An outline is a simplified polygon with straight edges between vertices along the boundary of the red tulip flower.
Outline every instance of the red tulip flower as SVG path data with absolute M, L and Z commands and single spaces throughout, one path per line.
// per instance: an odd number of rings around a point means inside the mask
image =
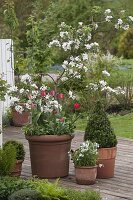
M 60 99 L 64 99 L 64 95 L 65 94 L 61 93 L 59 94 L 58 95 L 59 100 Z
M 52 96 L 55 96 L 55 90 L 52 90 L 48 93 Z
M 41 90 L 41 97 L 45 97 L 46 95 L 46 94 L 45 90 Z
M 80 104 L 79 103 L 75 103 L 74 105 L 74 109 L 78 110 L 79 108 L 80 110 Z
M 63 123 L 65 121 L 64 118 L 60 118 L 59 121 Z

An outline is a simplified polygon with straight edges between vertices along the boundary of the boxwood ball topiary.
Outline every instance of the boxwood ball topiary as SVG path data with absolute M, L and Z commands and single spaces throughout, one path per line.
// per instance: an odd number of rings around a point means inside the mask
M 115 147 L 117 145 L 117 141 L 116 136 L 114 133 L 114 130 L 112 128 L 109 120 L 102 104 L 100 101 L 98 101 L 92 113 L 89 118 L 85 132 L 84 139 L 85 140 L 90 140 L 99 144 L 99 148 L 104 148 Z
M 9 199 L 10 200 L 43 200 L 42 196 L 36 191 L 35 190 L 27 189 L 22 189 L 18 191 L 17 191 L 10 196 Z

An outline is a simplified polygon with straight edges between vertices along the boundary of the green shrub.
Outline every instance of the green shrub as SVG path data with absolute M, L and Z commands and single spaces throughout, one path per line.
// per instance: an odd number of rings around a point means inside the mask
M 31 182 L 31 186 L 38 192 L 41 194 L 44 199 L 49 200 L 66 200 L 67 198 L 65 194 L 65 190 L 62 188 L 58 186 L 58 181 L 54 182 L 56 183 L 51 183 L 46 180 L 32 180 Z
M 92 140 L 90 141 L 98 143 L 100 148 L 104 148 L 113 147 L 117 145 L 117 142 L 116 135 L 115 135 L 110 123 L 110 122 L 104 109 L 101 102 L 99 101 L 98 101 L 92 113 L 89 118 L 85 132 L 84 140 Z
M 12 169 L 16 161 L 16 151 L 15 147 L 11 144 L 9 144 L 9 145 L 2 149 L 0 149 L 0 176 L 5 176 L 10 174 L 10 172 Z
M 37 192 L 35 190 L 27 189 L 22 189 L 18 191 L 17 191 L 10 196 L 9 199 L 10 200 L 42 200 L 42 196 Z
M 99 193 L 92 190 L 88 190 L 84 191 L 80 192 L 82 191 L 78 191 L 70 189 L 66 191 L 66 196 L 67 196 L 69 200 L 102 200 L 102 198 L 101 198 Z
M 125 58 L 129 58 L 127 59 L 132 58 L 133 58 L 133 28 L 131 28 L 129 29 L 121 35 L 118 48 L 118 52 L 119 56 L 123 56 Z
M 10 140 L 8 141 L 3 145 L 3 149 L 5 149 L 9 144 L 10 146 L 10 144 L 14 146 L 16 150 L 16 159 L 19 160 L 24 160 L 25 154 L 24 145 L 20 142 L 14 140 Z
M 8 177 L 0 177 L 0 200 L 8 200 L 8 197 L 15 192 L 21 189 L 23 189 L 27 188 L 32 189 L 32 187 L 28 181 L 18 178 Z

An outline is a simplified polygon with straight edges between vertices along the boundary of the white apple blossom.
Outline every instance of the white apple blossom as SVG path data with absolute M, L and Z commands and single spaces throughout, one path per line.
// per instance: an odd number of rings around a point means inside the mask
M 72 98 L 73 100 L 77 98 L 75 97 L 77 96 L 73 95 L 73 92 L 69 90 L 69 94 L 68 92 L 69 96 L 69 98 Z
M 111 9 L 106 9 L 105 12 L 105 14 L 107 14 L 111 13 Z
M 92 48 L 93 47 L 89 44 L 85 44 L 86 49 L 88 49 L 88 50 Z
M 90 33 L 87 38 L 87 41 L 90 41 L 92 37 L 92 35 Z M 95 26 L 97 25 L 98 26 L 96 23 Z M 95 30 L 96 30 L 96 29 L 95 28 Z
M 26 103 L 25 106 L 28 110 L 31 110 L 31 105 L 28 103 Z
M 20 101 L 20 99 L 16 97 L 11 97 L 10 101 L 10 105 L 13 106 L 14 104 L 15 103 Z
M 22 87 L 19 91 L 21 95 L 24 91 L 25 91 Z
M 110 22 L 113 17 L 111 16 L 106 16 L 105 20 L 108 22 Z
M 123 20 L 119 18 L 117 24 L 122 25 L 123 24 Z
M 47 90 L 47 86 L 44 85 L 40 87 L 40 90 Z
M 125 10 L 122 10 L 119 12 L 124 13 L 125 13 Z
M 17 92 L 18 91 L 18 87 L 17 86 L 13 86 L 9 88 L 8 93 L 13 92 Z
M 31 76 L 28 74 L 26 74 L 21 77 L 21 82 L 25 83 L 26 85 L 28 81 L 30 84 L 31 80 Z
M 25 110 L 24 109 L 22 106 L 18 105 L 17 106 L 16 104 L 15 109 L 18 113 L 23 114 L 21 113 Z
M 38 89 L 37 85 L 35 84 L 30 85 L 36 89 Z
M 123 94 L 124 96 L 125 92 L 119 85 L 118 87 L 114 89 L 116 91 L 114 91 L 116 95 Z
M 60 33 L 60 37 L 63 38 L 63 37 L 68 35 L 68 32 L 66 30 L 65 32 L 61 31 Z
M 124 25 L 121 27 L 125 30 L 128 30 L 129 29 L 129 25 L 127 24 L 125 25 Z
M 59 41 L 60 40 L 55 39 L 57 40 L 54 40 L 49 43 L 49 47 L 55 46 L 60 47 L 61 45 Z
M 109 77 L 110 75 L 111 74 L 107 71 L 105 70 L 101 72 L 103 73 L 102 74 Z
M 97 30 L 98 28 L 98 24 L 96 22 L 94 25 L 94 29 Z
M 104 88 L 107 84 L 107 82 L 103 80 L 100 80 L 99 82 L 102 88 L 103 87 Z
M 78 22 L 78 23 L 81 27 L 83 24 L 83 22 Z
M 128 16 L 129 20 L 133 21 L 133 16 Z
M 83 61 L 88 60 L 88 55 L 89 54 L 86 53 L 82 54 Z

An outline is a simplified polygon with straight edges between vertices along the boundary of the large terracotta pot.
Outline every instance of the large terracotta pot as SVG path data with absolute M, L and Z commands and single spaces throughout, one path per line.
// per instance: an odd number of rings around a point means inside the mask
M 24 111 L 23 110 L 22 114 L 18 113 L 14 108 L 12 111 L 12 117 L 13 125 L 17 127 L 20 127 L 28 123 L 30 114 L 30 112 Z
M 97 173 L 97 166 L 87 167 L 88 166 L 84 167 L 75 167 L 75 171 L 76 181 L 78 184 L 89 185 L 90 185 L 94 184 L 96 179 Z
M 110 178 L 114 177 L 115 161 L 117 149 L 117 147 L 114 147 L 110 148 L 102 148 L 98 149 L 98 161 L 97 163 L 98 165 L 97 178 Z
M 55 135 L 42 135 L 40 136 L 26 136 L 26 140 L 27 139 L 29 143 L 30 154 L 32 173 L 32 175 L 36 175 L 41 178 L 52 178 L 63 177 L 68 176 L 69 170 L 69 157 L 68 153 L 70 150 L 71 145 L 71 141 L 74 136 L 64 135 L 59 136 Z
M 10 175 L 12 176 L 19 177 L 21 175 L 22 167 L 23 160 L 17 160 L 15 165 L 13 169 L 12 170 Z

